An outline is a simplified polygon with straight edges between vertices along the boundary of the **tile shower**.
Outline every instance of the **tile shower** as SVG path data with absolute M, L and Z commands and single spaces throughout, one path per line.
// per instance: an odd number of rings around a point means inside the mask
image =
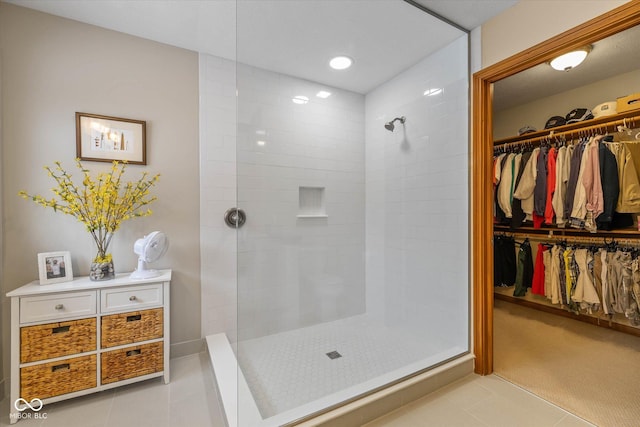
M 262 418 L 280 423 L 300 416 L 299 408 L 316 411 L 469 351 L 468 286 L 468 36 L 463 36 L 364 95 L 211 56 L 200 55 L 201 131 L 202 335 L 226 333 Z M 224 226 L 221 214 L 234 205 L 247 212 L 247 224 L 236 231 Z M 397 121 L 393 133 L 383 125 L 397 116 L 407 117 L 404 125 Z M 293 103 L 291 98 L 301 95 L 310 98 L 306 104 Z M 314 95 L 322 89 L 332 94 L 323 100 Z M 431 97 L 424 94 L 429 88 L 443 89 Z M 335 351 L 343 357 L 331 358 L 326 354 Z M 243 424 L 240 402 L 239 425 Z

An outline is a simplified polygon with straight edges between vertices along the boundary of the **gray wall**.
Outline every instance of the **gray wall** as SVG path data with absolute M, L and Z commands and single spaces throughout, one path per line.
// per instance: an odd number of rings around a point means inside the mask
M 2 295 L 38 277 L 36 253 L 59 250 L 71 251 L 74 276 L 86 275 L 96 246 L 81 224 L 71 217 L 55 213 L 19 198 L 16 193 L 22 189 L 49 196 L 53 183 L 42 168 L 58 160 L 72 170 L 75 156 L 75 111 L 147 120 L 147 166 L 129 165 L 126 177 L 133 181 L 144 171 L 161 174 L 160 183 L 152 190 L 159 200 L 152 205 L 153 216 L 127 221 L 116 234 L 111 247 L 117 272 L 128 272 L 135 268 L 137 258 L 132 249 L 135 239 L 153 230 L 162 230 L 168 234 L 171 243 L 168 254 L 153 267 L 173 269 L 171 312 L 172 357 L 199 349 L 200 339 L 199 179 L 198 116 L 198 57 L 196 53 L 11 5 L 0 2 L 0 51 L 2 55 L 2 136 L 3 148 L 2 169 L 4 252 L 1 275 Z M 4 368 L 9 371 L 9 300 L 3 297 L 2 318 Z M 111 167 L 108 163 L 85 162 L 85 166 L 96 172 Z

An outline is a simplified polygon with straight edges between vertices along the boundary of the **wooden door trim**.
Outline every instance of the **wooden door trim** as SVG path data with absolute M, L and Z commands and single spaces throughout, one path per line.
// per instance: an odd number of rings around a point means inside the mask
M 471 197 L 472 209 L 471 232 L 473 300 L 473 340 L 475 359 L 475 372 L 482 375 L 493 373 L 493 219 L 492 206 L 493 200 L 492 169 L 493 140 L 492 95 L 493 83 L 497 81 L 552 59 L 559 54 L 597 41 L 640 24 L 640 0 L 633 0 L 604 14 L 482 70 L 473 75 L 473 121 L 471 166 L 472 182 L 472 193 Z

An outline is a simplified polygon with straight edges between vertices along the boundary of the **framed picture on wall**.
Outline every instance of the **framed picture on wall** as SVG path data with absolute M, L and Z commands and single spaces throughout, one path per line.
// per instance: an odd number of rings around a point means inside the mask
M 38 257 L 39 277 L 40 285 L 72 281 L 73 277 L 70 251 L 59 251 L 57 252 L 38 253 Z
M 146 165 L 146 122 L 144 121 L 76 112 L 76 156 L 82 160 L 108 162 L 116 160 L 121 162 L 125 161 L 131 164 L 137 164 Z

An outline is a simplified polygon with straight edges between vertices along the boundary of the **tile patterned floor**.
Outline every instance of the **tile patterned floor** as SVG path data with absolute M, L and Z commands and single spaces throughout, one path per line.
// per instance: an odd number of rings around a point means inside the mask
M 240 342 L 237 348 L 238 360 L 262 416 L 266 418 L 404 367 L 432 356 L 443 350 L 449 350 L 445 344 L 429 338 L 426 333 L 419 337 L 400 330 L 394 330 L 374 322 L 365 315 L 361 315 Z M 336 350 L 342 357 L 332 359 L 326 354 Z M 451 350 L 451 354 L 460 354 L 463 350 Z
M 401 408 L 366 425 L 366 427 L 417 427 L 428 426 L 451 427 L 594 427 L 593 425 L 494 375 L 484 377 L 470 375 L 462 379 Z
M 202 353 L 172 360 L 172 381 L 168 386 L 156 379 L 67 401 L 46 405 L 47 420 L 22 420 L 14 427 L 131 427 L 224 427 L 207 355 Z M 589 427 L 593 426 L 515 386 L 495 376 L 482 377 L 471 375 L 368 424 L 367 427 L 413 427 L 428 426 L 451 427 L 471 426 L 492 427 Z M 0 427 L 8 426 L 8 398 L 0 402 Z
M 171 360 L 171 383 L 166 385 L 158 378 L 66 401 L 45 405 L 40 414 L 46 413 L 47 419 L 24 419 L 13 425 L 17 427 L 152 427 L 224 427 L 222 415 L 217 399 L 217 394 L 207 355 L 201 353 Z M 4 427 L 9 425 L 9 398 L 0 401 L 0 426 Z

